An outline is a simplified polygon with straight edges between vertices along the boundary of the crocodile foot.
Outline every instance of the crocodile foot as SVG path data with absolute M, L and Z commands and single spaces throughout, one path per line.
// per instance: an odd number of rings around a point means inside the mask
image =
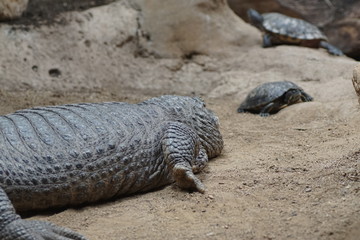
M 0 230 L 0 236 L 2 240 L 86 240 L 85 237 L 66 228 L 57 226 L 51 223 L 42 221 L 18 219 L 8 224 L 4 228 Z
M 177 185 L 183 189 L 200 191 L 198 192 L 203 193 L 205 192 L 205 187 L 203 183 L 195 176 L 191 168 L 188 167 L 180 164 L 176 164 L 173 169 L 173 175 Z

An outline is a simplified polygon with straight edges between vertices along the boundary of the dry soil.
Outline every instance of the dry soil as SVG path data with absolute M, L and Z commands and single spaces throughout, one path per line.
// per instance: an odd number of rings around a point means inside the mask
M 209 108 L 216 112 L 220 119 L 225 145 L 222 155 L 212 160 L 199 177 L 208 188 L 205 194 L 185 192 L 172 185 L 149 193 L 136 195 L 94 205 L 35 215 L 30 218 L 46 220 L 75 230 L 94 240 L 143 239 L 331 239 L 360 239 L 360 113 L 356 95 L 351 82 L 353 67 L 360 63 L 348 58 L 330 56 L 323 50 L 284 46 L 268 49 L 261 49 L 259 35 L 253 35 L 255 46 L 244 46 L 227 58 L 218 58 L 206 56 L 194 56 L 190 59 L 161 59 L 136 57 L 131 51 L 131 46 L 126 51 L 103 43 L 87 44 L 89 57 L 79 61 L 72 61 L 72 66 L 59 64 L 64 76 L 53 76 L 44 86 L 42 77 L 32 77 L 31 84 L 19 84 L 26 75 L 33 76 L 34 70 L 24 50 L 17 53 L 22 62 L 26 57 L 28 66 L 19 73 L 15 64 L 3 62 L 2 68 L 13 80 L 4 82 L 0 95 L 0 113 L 5 114 L 16 110 L 33 106 L 81 102 L 121 101 L 138 102 L 153 96 L 165 94 L 201 95 Z M 314 97 L 314 102 L 297 104 L 281 110 L 278 114 L 265 118 L 250 114 L 237 114 L 236 109 L 249 91 L 260 83 L 279 80 L 291 80 L 298 84 Z M 103 79 L 89 77 L 81 82 L 79 87 L 73 87 L 78 83 L 71 80 L 79 76 L 73 68 L 82 69 L 91 75 L 91 69 L 86 61 L 93 61 L 94 55 L 100 65 L 103 57 L 106 64 Z M 48 27 L 30 28 L 29 32 L 39 34 L 45 31 L 60 32 L 65 28 L 69 30 L 68 25 L 56 24 Z M 50 50 L 55 44 L 50 34 L 46 35 Z M 40 57 L 35 64 L 40 68 L 48 63 Z M 106 72 L 117 73 L 106 79 Z

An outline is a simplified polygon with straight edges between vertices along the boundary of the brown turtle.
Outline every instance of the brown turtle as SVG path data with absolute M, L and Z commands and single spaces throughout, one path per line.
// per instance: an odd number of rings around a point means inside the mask
M 318 48 L 320 47 L 326 49 L 330 54 L 339 56 L 343 55 L 342 51 L 329 43 L 327 37 L 315 26 L 303 20 L 286 16 L 282 14 L 276 13 L 269 13 L 261 14 L 252 8 L 247 11 L 250 23 L 259 29 L 263 32 L 263 47 L 269 47 L 277 45 L 285 44 L 296 45 L 314 48 Z
M 262 84 L 258 86 L 249 93 L 246 99 L 242 102 L 237 110 L 239 113 L 246 112 L 254 113 L 259 114 L 262 116 L 268 116 L 271 114 L 276 113 L 285 107 L 296 103 L 312 101 L 314 99 L 301 88 L 294 83 L 289 81 L 280 81 L 278 82 L 270 82 Z

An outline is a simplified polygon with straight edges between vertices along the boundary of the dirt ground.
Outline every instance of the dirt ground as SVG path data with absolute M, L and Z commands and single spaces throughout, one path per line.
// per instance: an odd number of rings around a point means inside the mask
M 93 240 L 145 239 L 354 239 L 360 235 L 360 113 L 356 95 L 351 83 L 352 69 L 360 63 L 345 57 L 332 57 L 322 50 L 285 46 L 268 49 L 261 49 L 259 35 L 254 34 L 254 46 L 239 47 L 239 51 L 227 58 L 196 56 L 191 59 L 168 59 L 142 58 L 130 53 L 134 46 L 111 51 L 110 44 L 93 43 L 85 47 L 89 58 L 81 58 L 90 61 L 92 55 L 98 58 L 92 67 L 74 58 L 71 65 L 61 64 L 62 76 L 47 76 L 48 71 L 34 73 L 29 52 L 20 50 L 16 53 L 22 63 L 16 66 L 11 59 L 1 62 L 1 68 L 6 70 L 0 79 L 2 86 L 0 93 L 0 113 L 5 114 L 16 110 L 33 106 L 81 102 L 121 101 L 138 102 L 153 96 L 164 94 L 199 95 L 206 101 L 208 107 L 216 112 L 220 119 L 225 145 L 222 155 L 212 160 L 204 172 L 198 175 L 208 189 L 205 194 L 185 192 L 172 185 L 155 191 L 79 208 L 74 208 L 32 216 L 31 218 L 45 220 L 74 229 Z M 236 113 L 236 109 L 249 91 L 260 83 L 280 80 L 290 80 L 298 84 L 314 97 L 314 102 L 293 105 L 272 116 L 265 118 L 254 115 Z M 57 47 L 52 45 L 57 37 L 56 32 L 68 28 L 62 24 L 28 30 L 38 34 L 51 31 L 54 36 L 46 35 L 54 60 L 58 57 Z M 33 58 L 39 68 L 48 64 L 45 57 Z M 96 72 L 99 65 L 104 77 L 100 79 Z M 30 76 L 31 80 L 26 84 L 24 79 Z M 19 46 L 30 39 L 22 39 Z

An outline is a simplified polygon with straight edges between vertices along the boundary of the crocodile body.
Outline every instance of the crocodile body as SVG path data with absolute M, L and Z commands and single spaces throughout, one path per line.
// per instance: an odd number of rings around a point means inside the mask
M 89 103 L 27 109 L 0 117 L 0 239 L 54 239 L 59 236 L 64 237 L 58 239 L 86 239 L 69 230 L 44 222 L 22 220 L 13 210 L 24 211 L 65 206 L 74 206 L 138 192 L 145 192 L 175 182 L 182 188 L 204 191 L 204 187 L 200 181 L 193 173 L 201 170 L 210 158 L 218 156 L 223 148 L 223 142 L 218 127 L 218 119 L 211 111 L 205 108 L 205 104 L 197 98 L 174 96 L 162 96 L 137 104 L 113 102 L 109 103 Z M 51 234 L 49 238 L 44 237 L 40 234 Z

